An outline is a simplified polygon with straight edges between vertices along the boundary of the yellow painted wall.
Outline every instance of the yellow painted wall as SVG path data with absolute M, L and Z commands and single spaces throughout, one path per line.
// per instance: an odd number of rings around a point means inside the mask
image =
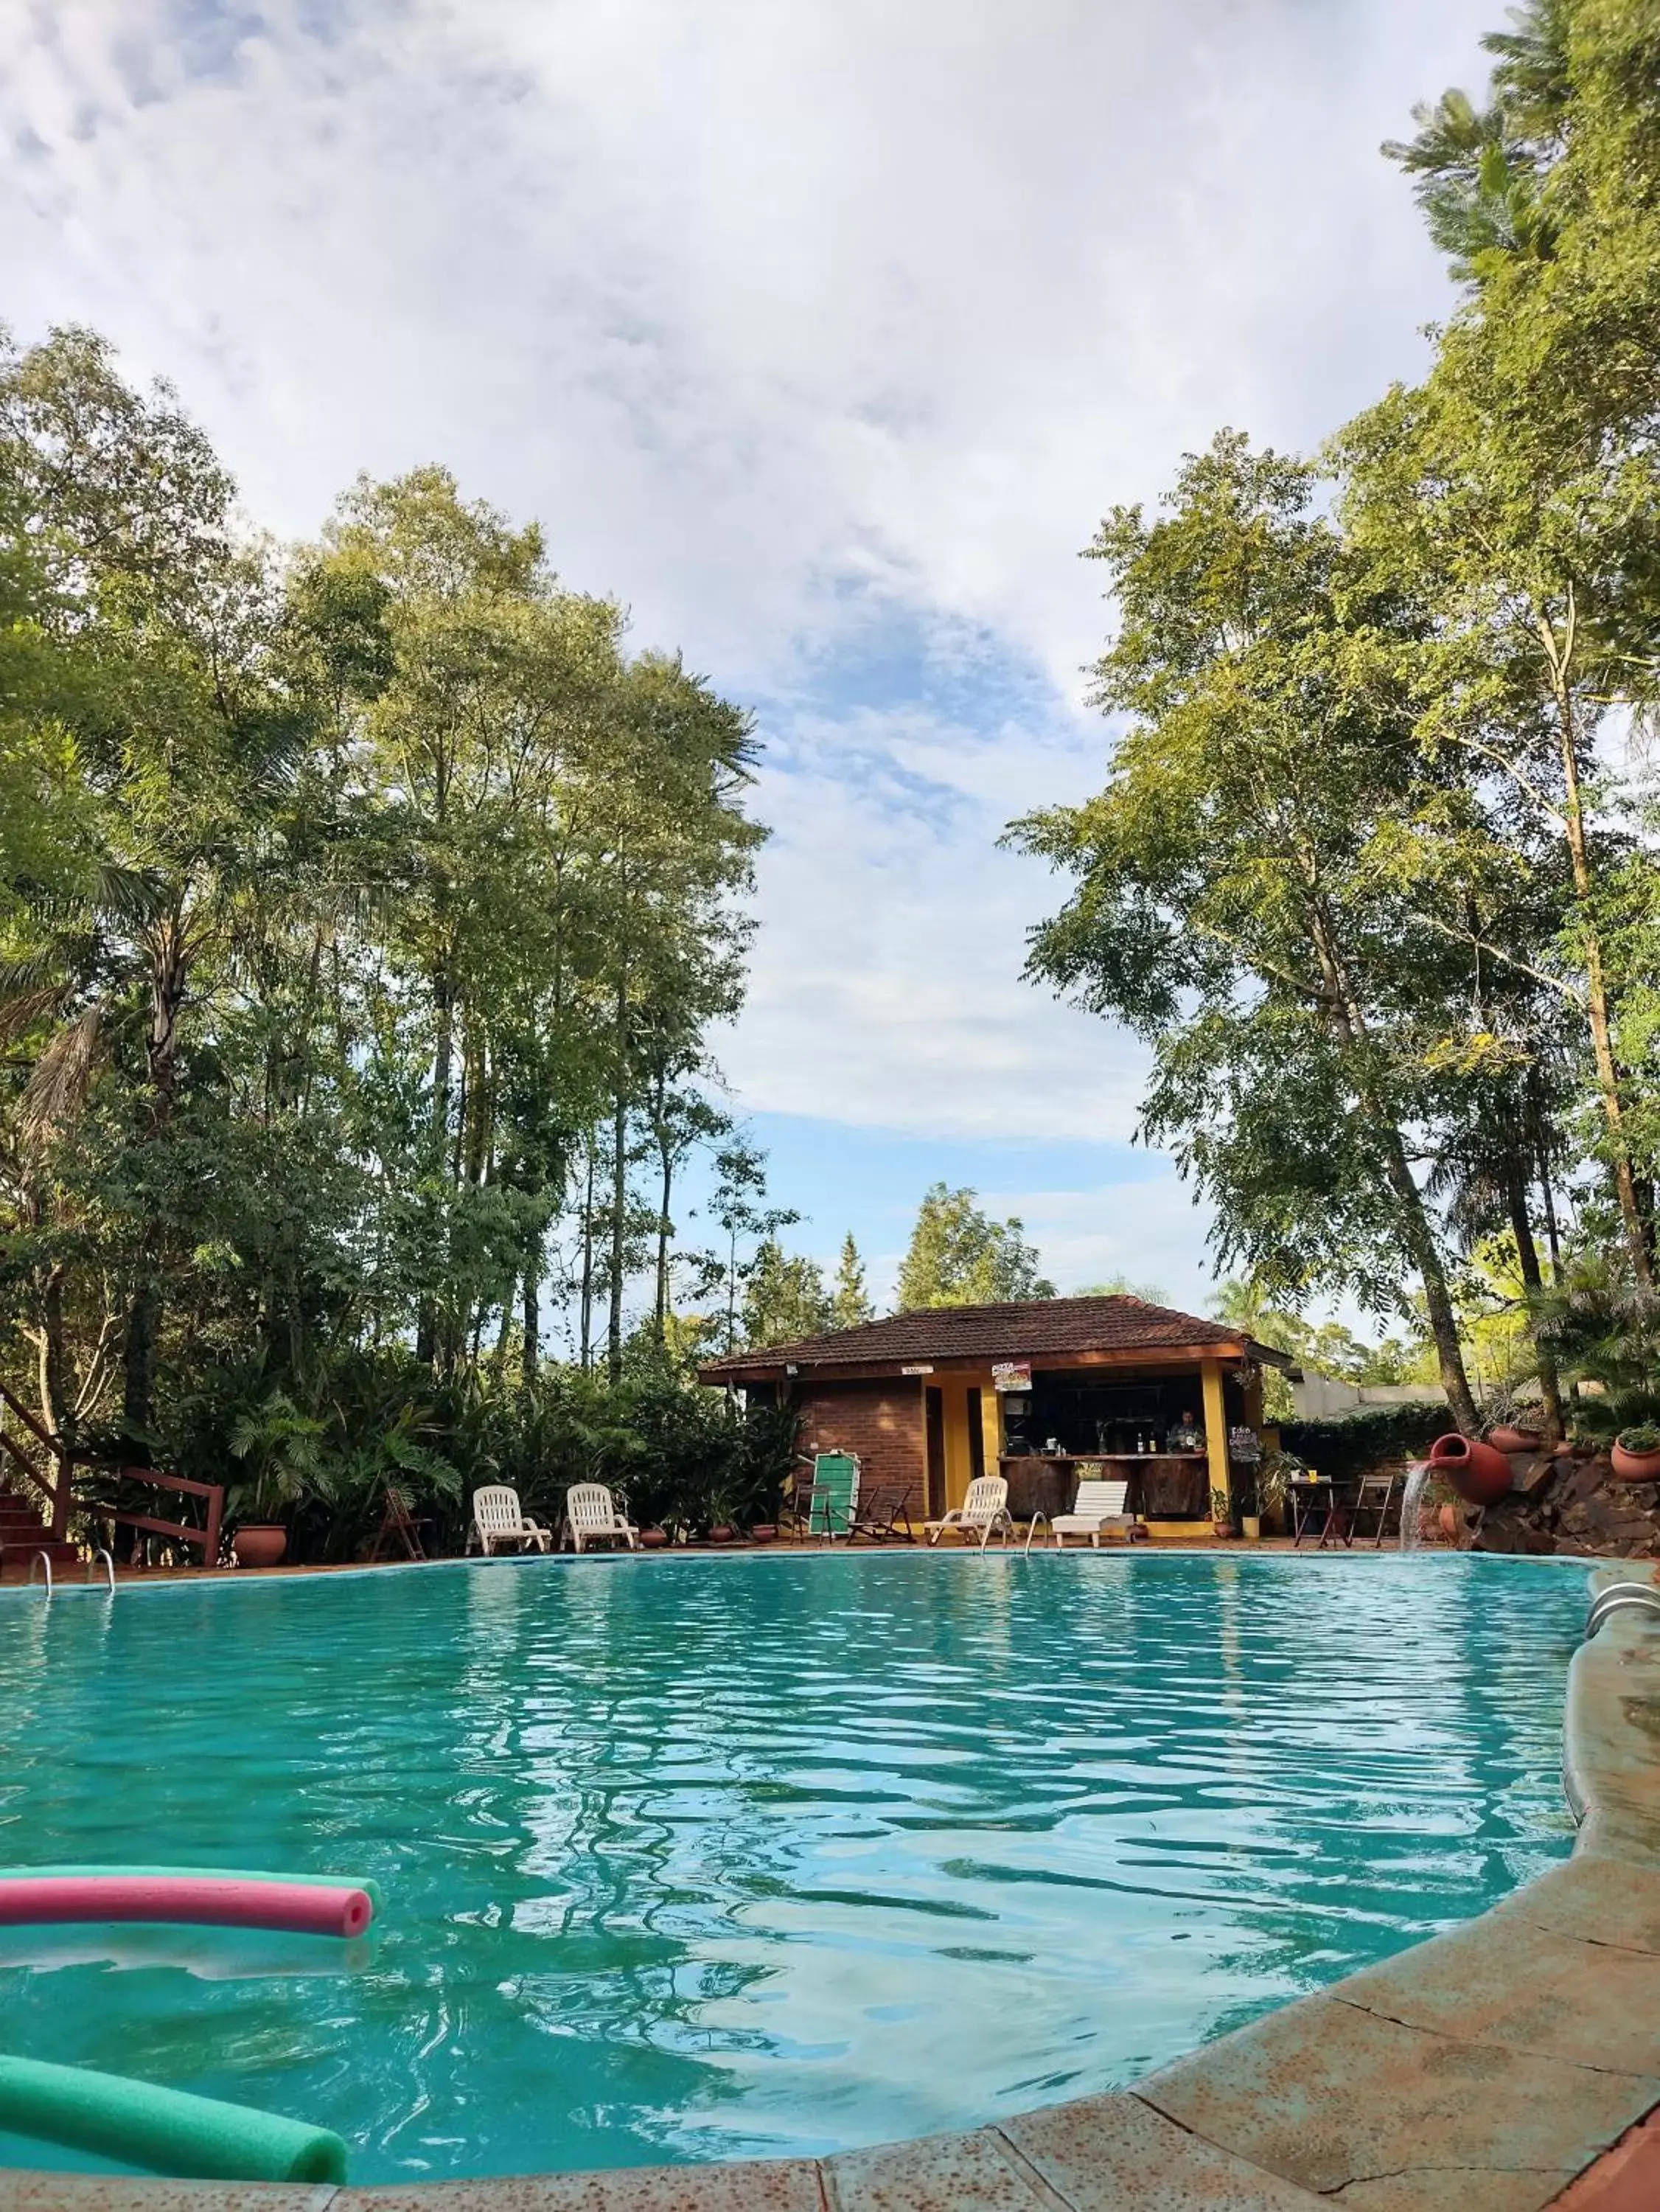
M 942 1392 L 946 1464 L 946 1501 L 948 1509 L 956 1509 L 963 1504 L 972 1471 L 969 1436 L 968 1392 L 977 1387 L 981 1392 L 980 1414 L 985 1473 L 995 1474 L 1001 1442 L 998 1412 L 989 1370 L 982 1374 L 943 1374 L 930 1378 Z
M 1201 1362 L 1201 1378 L 1210 1491 L 1231 1496 L 1227 1425 L 1221 1363 L 1213 1359 Z

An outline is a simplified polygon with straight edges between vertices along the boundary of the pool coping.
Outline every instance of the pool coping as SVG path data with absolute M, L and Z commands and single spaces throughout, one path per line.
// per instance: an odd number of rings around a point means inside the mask
M 1475 1920 L 1275 2011 L 1122 2090 L 1052 2106 L 978 2129 L 829 2156 L 444 2182 L 340 2186 L 184 2182 L 9 2170 L 0 2173 L 0 2212 L 1293 2212 L 1324 2203 L 1353 2212 L 1542 2212 L 1660 2108 L 1660 1614 L 1621 1608 L 1570 1662 L 1564 1725 L 1564 1785 L 1580 1826 L 1573 1856 Z M 1592 1587 L 1660 1582 L 1660 1572 L 1635 1564 L 1596 1571 Z

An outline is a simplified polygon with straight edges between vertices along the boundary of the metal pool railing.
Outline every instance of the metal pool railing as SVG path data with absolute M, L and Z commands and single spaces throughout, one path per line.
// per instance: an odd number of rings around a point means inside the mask
M 1641 1610 L 1660 1617 L 1660 1589 L 1634 1583 L 1618 1583 L 1602 1590 L 1593 1600 L 1589 1611 L 1584 1633 L 1585 1641 L 1594 1638 L 1606 1620 L 1616 1611 L 1627 1609 Z

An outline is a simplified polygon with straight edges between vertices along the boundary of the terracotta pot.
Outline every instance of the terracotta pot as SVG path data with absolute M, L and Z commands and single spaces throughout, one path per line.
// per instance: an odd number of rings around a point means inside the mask
M 1235 1533 L 1233 1522 L 1216 1520 L 1213 1520 L 1213 1536 L 1220 1540 L 1232 1540 Z
M 758 1543 L 770 1543 L 777 1540 L 778 1529 L 776 1524 L 763 1524 L 755 1525 L 749 1532 L 752 1539 Z
M 273 1524 L 245 1524 L 239 1527 L 232 1540 L 232 1550 L 240 1567 L 257 1568 L 272 1566 L 281 1561 L 286 1552 L 288 1534 L 285 1527 Z
M 1612 1474 L 1615 1480 L 1627 1483 L 1660 1481 L 1660 1449 L 1646 1452 L 1634 1452 L 1627 1449 L 1616 1442 L 1611 1450 Z
M 734 1540 L 736 1532 L 731 1525 L 723 1523 L 712 1526 L 708 1532 L 708 1540 L 712 1544 L 729 1544 Z
M 1457 1508 L 1450 1503 L 1445 1503 L 1439 1507 L 1435 1518 L 1435 1524 L 1443 1537 L 1451 1541 L 1456 1541 L 1460 1533 L 1460 1517 Z
M 639 1533 L 639 1543 L 642 1547 L 647 1549 L 664 1548 L 668 1544 L 669 1540 L 666 1532 L 659 1527 L 653 1526 L 642 1528 Z
M 1542 1441 L 1541 1432 L 1518 1426 L 1499 1425 L 1489 1429 L 1487 1441 L 1492 1447 L 1505 1454 L 1537 1451 Z
M 1452 1432 L 1436 1439 L 1430 1450 L 1429 1463 L 1468 1504 L 1483 1506 L 1493 1504 L 1511 1492 L 1513 1471 L 1504 1455 L 1489 1444 Z

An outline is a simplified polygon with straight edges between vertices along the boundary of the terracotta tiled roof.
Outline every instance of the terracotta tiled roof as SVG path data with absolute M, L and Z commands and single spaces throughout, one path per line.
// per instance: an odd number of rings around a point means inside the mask
M 750 1350 L 712 1361 L 700 1370 L 706 1378 L 716 1381 L 786 1364 L 804 1369 L 878 1365 L 930 1359 L 1035 1359 L 1079 1353 L 1241 1347 L 1274 1364 L 1287 1364 L 1285 1355 L 1257 1345 L 1233 1327 L 1155 1305 L 1128 1294 L 918 1310 L 814 1338 Z

